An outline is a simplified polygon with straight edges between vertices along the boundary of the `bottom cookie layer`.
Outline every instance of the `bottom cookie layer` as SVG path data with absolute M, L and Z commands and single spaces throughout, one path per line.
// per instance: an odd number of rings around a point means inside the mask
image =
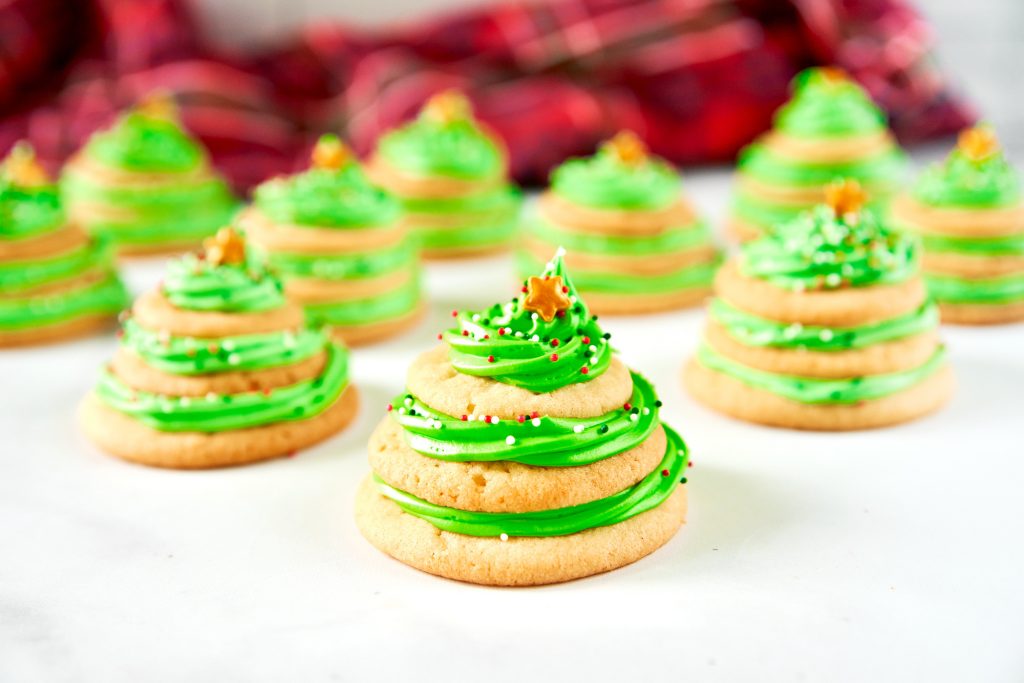
M 67 340 L 88 335 L 106 329 L 112 329 L 116 323 L 116 315 L 104 313 L 101 314 L 81 316 L 55 324 L 16 330 L 0 331 L 0 348 L 48 344 Z
M 247 429 L 214 433 L 182 432 L 163 432 L 152 429 L 109 407 L 92 392 L 86 397 L 79 409 L 79 422 L 87 437 L 102 450 L 125 460 L 151 466 L 178 469 L 204 469 L 239 465 L 282 456 L 313 445 L 341 430 L 351 422 L 358 410 L 358 393 L 354 386 L 349 386 L 334 404 L 315 416 L 305 420 L 282 422 Z
M 542 585 L 572 580 L 612 570 L 639 560 L 665 544 L 685 521 L 687 505 L 686 486 L 680 486 L 662 505 L 615 525 L 595 528 L 571 535 L 540 538 L 518 537 L 503 541 L 497 538 L 469 536 L 443 531 L 426 521 L 402 511 L 397 505 L 380 494 L 369 475 L 360 486 L 356 500 L 356 521 L 362 533 L 375 547 L 398 560 L 419 570 L 447 578 L 485 585 L 508 586 Z
M 358 325 L 340 325 L 330 326 L 331 336 L 335 339 L 341 341 L 350 347 L 356 347 L 380 341 L 401 333 L 415 325 L 423 316 L 426 308 L 423 304 L 413 310 L 397 318 Z
M 953 392 L 954 381 L 951 369 L 946 365 L 918 384 L 906 390 L 880 398 L 852 404 L 810 404 L 793 401 L 760 389 L 756 389 L 732 377 L 708 368 L 692 358 L 684 368 L 683 379 L 686 390 L 700 402 L 718 411 L 736 418 L 764 425 L 797 429 L 835 431 L 877 428 L 906 422 L 935 411 L 947 401 Z
M 987 325 L 1004 324 L 1024 321 L 1024 301 L 1001 304 L 961 304 L 940 302 L 939 306 L 942 323 L 965 325 Z

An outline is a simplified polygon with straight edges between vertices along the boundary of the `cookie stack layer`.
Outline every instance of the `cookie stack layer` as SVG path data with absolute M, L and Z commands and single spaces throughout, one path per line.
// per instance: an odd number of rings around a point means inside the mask
M 567 248 L 566 260 L 583 297 L 594 312 L 601 314 L 645 313 L 693 305 L 704 300 L 710 292 L 713 276 L 721 258 L 706 224 L 680 195 L 677 171 L 662 160 L 649 156 L 642 142 L 634 134 L 625 131 L 603 145 L 592 158 L 569 160 L 553 172 L 550 189 L 539 198 L 536 219 L 530 222 L 519 261 L 522 273 L 535 273 L 547 257 L 558 245 Z
M 88 236 L 82 229 L 68 220 L 62 207 L 57 189 L 37 163 L 30 147 L 20 143 L 0 167 L 0 347 L 40 343 L 77 336 L 112 323 L 114 316 L 128 304 L 128 295 L 114 268 L 111 249 L 105 241 Z
M 773 129 L 741 152 L 737 168 L 736 189 L 728 226 L 734 236 L 743 241 L 754 239 L 771 227 L 785 223 L 823 201 L 822 187 L 838 179 L 854 179 L 867 191 L 872 208 L 881 209 L 899 188 L 906 172 L 906 159 L 888 130 L 885 116 L 858 85 L 837 68 L 817 68 L 804 71 L 794 79 L 792 99 L 776 112 Z
M 189 255 L 171 263 L 161 287 L 140 297 L 124 322 L 119 349 L 79 411 L 83 431 L 103 450 L 127 460 L 154 466 L 188 469 L 236 465 L 289 454 L 332 435 L 350 422 L 357 409 L 357 395 L 348 378 L 348 354 L 345 348 L 328 341 L 323 332 L 304 325 L 302 308 L 284 298 L 283 285 L 247 254 L 243 240 L 228 228 L 209 241 L 204 255 Z
M 360 486 L 355 516 L 363 535 L 382 551 L 420 570 L 473 583 L 510 586 L 555 583 L 614 569 L 641 558 L 667 542 L 685 520 L 687 447 L 676 433 L 659 421 L 659 402 L 651 385 L 613 356 L 608 340 L 570 283 L 559 255 L 541 276 L 530 278 L 525 295 L 484 311 L 457 313 L 457 325 L 444 335 L 445 345 L 419 356 L 409 371 L 406 391 L 395 399 L 369 442 L 372 475 Z
M 699 351 L 684 371 L 686 388 L 700 401 L 724 413 L 753 422 L 802 429 L 840 430 L 876 427 L 910 420 L 937 409 L 951 395 L 953 382 L 937 332 L 938 310 L 929 298 L 919 273 L 917 241 L 881 227 L 872 212 L 860 209 L 863 196 L 853 183 L 833 187 L 830 201 L 764 237 L 745 245 L 740 256 L 723 267 L 716 279 L 717 296 L 710 304 L 707 328 Z
M 91 232 L 111 239 L 122 253 L 133 254 L 172 252 L 192 248 L 229 221 L 238 206 L 226 183 L 211 169 L 205 149 L 180 126 L 174 105 L 163 97 L 153 97 L 121 116 L 109 129 L 97 132 L 67 164 L 62 179 L 62 188 L 71 216 Z
M 924 247 L 923 268 L 927 285 L 940 306 L 943 321 L 964 324 L 993 324 L 1024 320 L 1024 211 L 1019 178 L 1005 158 L 991 129 L 984 126 L 962 132 L 957 146 L 943 162 L 928 169 L 910 192 L 897 199 L 892 205 L 892 219 L 895 225 L 920 236 Z
M 400 199 L 408 222 L 419 238 L 424 256 L 432 259 L 478 255 L 508 248 L 517 224 L 522 193 L 508 181 L 507 154 L 501 141 L 474 119 L 468 101 L 458 93 L 445 92 L 429 100 L 416 120 L 383 136 L 367 168 L 373 180 Z
M 271 180 L 256 188 L 253 205 L 241 215 L 237 223 L 285 281 L 288 294 L 304 305 L 310 324 L 328 326 L 333 335 L 349 344 L 367 343 L 390 336 L 411 326 L 422 313 L 420 276 L 416 246 L 400 214 L 400 205 L 391 195 L 370 184 L 354 156 L 335 136 L 324 136 L 313 151 L 313 168 L 299 175 Z

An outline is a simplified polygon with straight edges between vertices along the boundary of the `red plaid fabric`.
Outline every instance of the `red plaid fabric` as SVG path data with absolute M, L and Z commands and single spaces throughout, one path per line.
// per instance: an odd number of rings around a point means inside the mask
M 416 27 L 370 37 L 337 24 L 315 25 L 279 47 L 243 60 L 217 54 L 197 39 L 199 33 L 182 0 L 0 0 L 0 151 L 24 136 L 33 141 L 44 161 L 55 166 L 124 107 L 156 86 L 176 92 L 182 102 L 184 122 L 210 147 L 215 161 L 241 189 L 301 164 L 313 137 L 325 130 L 340 131 L 365 153 L 383 131 L 411 117 L 427 96 L 453 86 L 471 95 L 480 117 L 500 133 L 510 146 L 513 174 L 523 183 L 543 183 L 550 169 L 569 155 L 585 153 L 620 128 L 637 129 L 653 150 L 680 164 L 727 159 L 770 123 L 771 112 L 786 98 L 788 79 L 805 66 L 832 62 L 848 69 L 890 113 L 895 132 L 907 142 L 956 130 L 974 120 L 970 110 L 951 96 L 931 57 L 930 35 L 918 14 L 900 0 L 551 0 L 539 4 L 515 0 L 433 19 Z

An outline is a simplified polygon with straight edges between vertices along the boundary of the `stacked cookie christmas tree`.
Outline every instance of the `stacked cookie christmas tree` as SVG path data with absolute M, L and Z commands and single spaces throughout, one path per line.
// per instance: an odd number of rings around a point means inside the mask
M 892 218 L 895 225 L 921 236 L 925 252 L 923 266 L 928 287 L 940 305 L 943 321 L 966 324 L 989 324 L 1024 320 L 1024 205 L 1018 175 L 1007 161 L 991 128 L 982 126 L 962 132 L 956 147 L 942 163 L 933 166 L 924 172 L 912 190 L 895 201 L 892 208 Z
M 913 419 L 936 409 L 951 395 L 953 382 L 937 332 L 938 314 L 919 273 L 917 241 L 881 226 L 873 213 L 863 208 L 864 194 L 854 182 L 842 182 L 829 188 L 828 202 L 744 247 L 740 256 L 720 269 L 702 346 L 685 370 L 685 385 L 698 400 L 724 413 L 750 421 L 792 428 L 834 430 L 876 427 Z
M 853 179 L 861 184 L 874 208 L 882 208 L 899 187 L 906 172 L 906 160 L 887 127 L 886 118 L 865 92 L 840 69 L 830 67 L 805 70 L 794 79 L 792 99 L 777 111 L 771 130 L 741 152 L 736 175 L 737 187 L 731 210 L 729 229 L 738 240 L 756 239 L 764 230 L 786 222 L 823 201 L 822 188 L 838 179 Z
M 80 410 L 80 422 L 86 434 L 103 450 L 130 461 L 170 468 L 207 468 L 241 464 L 289 454 L 332 435 L 351 421 L 357 408 L 357 393 L 349 384 L 347 351 L 304 323 L 301 307 L 285 298 L 282 284 L 248 253 L 243 239 L 229 227 L 208 240 L 204 254 L 190 254 L 171 263 L 160 287 L 140 297 L 125 320 L 119 348 Z
M 83 334 L 111 323 L 118 312 L 128 304 L 128 296 L 113 266 L 111 249 L 105 241 L 92 238 L 66 217 L 56 187 L 36 161 L 32 148 L 20 143 L 0 165 L 0 347 L 47 342 Z
M 237 209 L 237 202 L 224 182 L 211 167 L 204 148 L 182 128 L 174 102 L 164 95 L 153 95 L 123 115 L 108 129 L 95 133 L 81 150 L 71 158 L 64 170 L 62 188 L 71 216 L 93 233 L 105 235 L 114 241 L 122 253 L 137 254 L 168 252 L 194 247 L 228 221 Z
M 406 391 L 397 397 L 369 442 L 371 474 L 357 494 L 356 518 L 363 535 L 379 549 L 420 570 L 463 581 L 496 585 L 533 585 L 564 581 L 613 569 L 641 558 L 667 542 L 684 521 L 686 448 L 679 436 L 659 420 L 660 403 L 651 384 L 614 357 L 609 340 L 570 282 L 559 253 L 540 276 L 530 277 L 521 296 L 479 312 L 455 312 L 455 326 L 442 336 L 445 344 L 420 356 L 409 370 Z
M 253 205 L 240 216 L 238 224 L 284 279 L 289 295 L 304 305 L 311 324 L 328 326 L 334 335 L 349 344 L 365 343 L 390 336 L 414 324 L 422 309 L 417 249 L 403 220 L 397 200 L 368 181 L 356 158 L 336 136 L 324 136 L 313 149 L 312 168 L 295 176 L 272 179 L 255 190 Z
M 629 132 L 621 132 L 588 159 L 570 159 L 553 172 L 550 189 L 539 197 L 537 218 L 530 223 L 519 264 L 524 274 L 537 271 L 538 267 L 559 244 L 567 249 L 566 261 L 574 274 L 574 279 L 591 309 L 598 313 L 643 313 L 692 305 L 701 301 L 710 293 L 713 274 L 719 262 L 719 253 L 712 243 L 707 225 L 680 195 L 678 173 L 664 161 L 649 155 L 641 140 Z
M 469 102 L 459 93 L 447 91 L 430 99 L 415 120 L 382 136 L 367 169 L 374 181 L 400 198 L 410 225 L 419 236 L 424 256 L 431 258 L 457 257 L 491 252 L 508 247 L 517 223 L 522 194 L 508 180 L 508 162 L 504 146 L 497 136 L 475 120 Z

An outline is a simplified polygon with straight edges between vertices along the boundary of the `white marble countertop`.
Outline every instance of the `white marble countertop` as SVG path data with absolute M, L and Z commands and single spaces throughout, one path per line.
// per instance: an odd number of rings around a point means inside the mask
M 746 425 L 711 413 L 683 394 L 678 377 L 684 359 L 695 349 L 704 314 L 694 311 L 635 319 L 603 319 L 626 360 L 655 381 L 665 402 L 665 420 L 677 427 L 693 449 L 690 521 L 669 546 L 621 571 L 559 586 L 515 591 L 474 587 L 423 575 L 378 553 L 361 538 L 351 517 L 355 486 L 367 470 L 364 443 L 415 354 L 431 346 L 453 307 L 483 306 L 508 297 L 514 280 L 509 257 L 428 267 L 431 315 L 419 328 L 394 342 L 353 352 L 354 379 L 365 397 L 361 416 L 347 432 L 292 459 L 216 472 L 172 472 L 129 465 L 95 452 L 75 430 L 74 409 L 114 347 L 113 335 L 44 348 L 0 354 L 0 681 L 39 681 L 363 681 L 375 679 L 429 681 L 608 680 L 651 681 L 1021 681 L 1024 675 L 1020 636 L 1024 633 L 1024 448 L 1024 327 L 944 330 L 960 385 L 956 397 L 942 413 L 909 425 L 859 434 L 806 434 Z M 691 174 L 688 186 L 697 203 L 719 217 L 728 191 L 724 173 Z M 151 263 L 131 266 L 127 273 L 136 292 L 155 283 L 162 266 Z

